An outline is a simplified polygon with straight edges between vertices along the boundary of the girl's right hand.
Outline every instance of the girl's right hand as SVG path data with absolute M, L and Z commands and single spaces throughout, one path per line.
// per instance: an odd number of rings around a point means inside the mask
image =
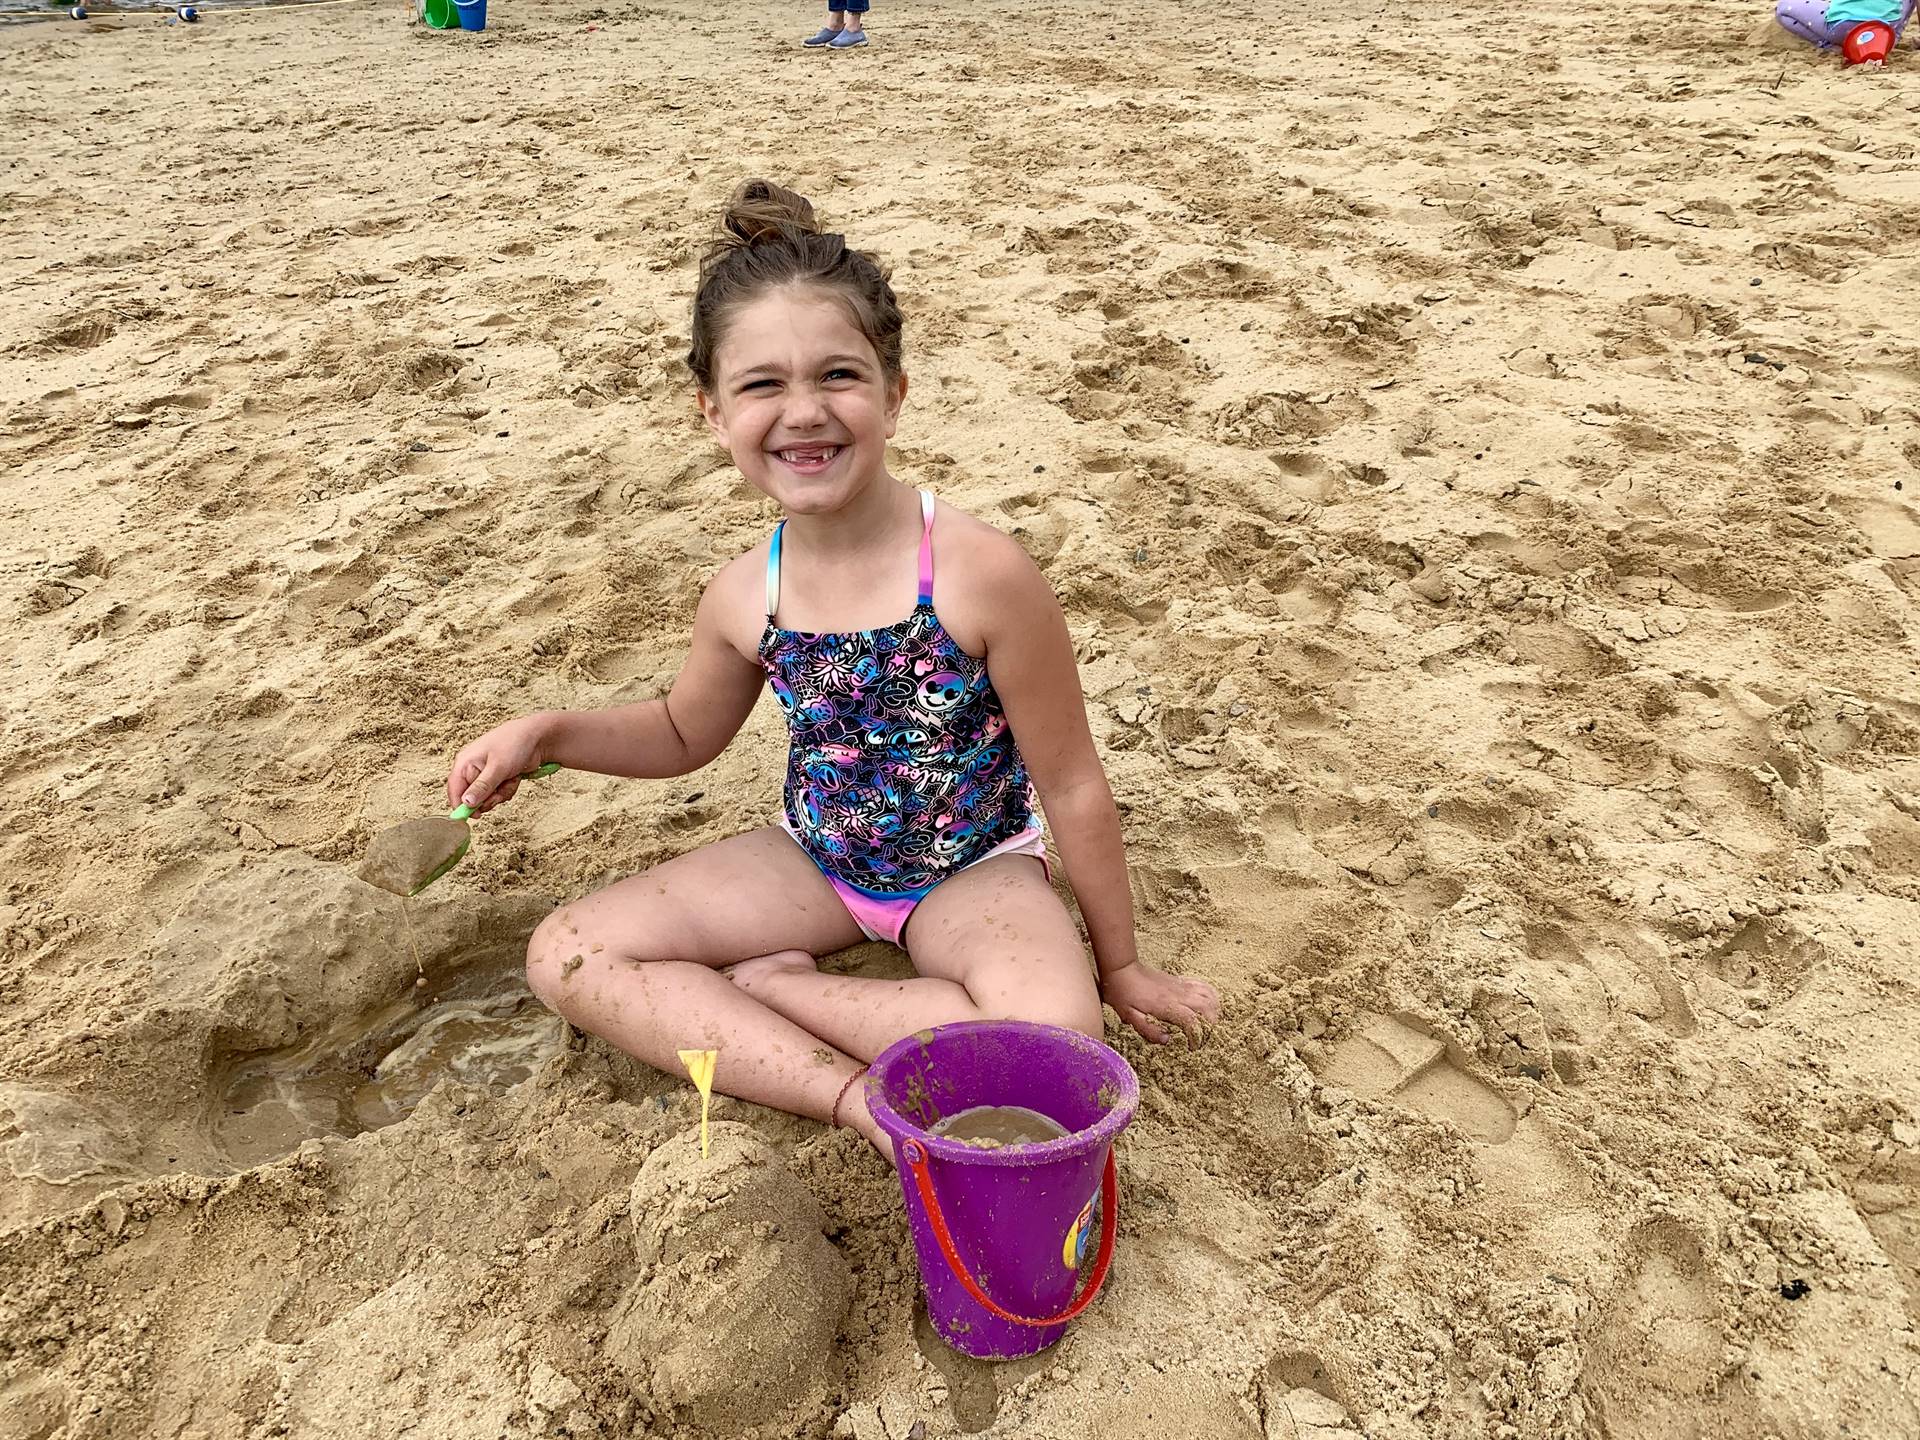
M 528 715 L 501 724 L 465 746 L 453 759 L 445 790 L 451 807 L 470 806 L 475 813 L 485 813 L 513 798 L 521 778 L 545 762 L 544 748 L 548 733 L 547 715 Z

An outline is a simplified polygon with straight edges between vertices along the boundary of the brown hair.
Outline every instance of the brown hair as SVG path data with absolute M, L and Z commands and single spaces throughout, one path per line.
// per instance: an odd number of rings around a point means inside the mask
M 714 357 L 736 312 L 771 290 L 790 285 L 814 285 L 836 298 L 873 346 L 888 380 L 900 375 L 903 322 L 886 270 L 872 254 L 849 248 L 843 234 L 822 233 L 806 198 L 763 179 L 749 179 L 737 186 L 723 214 L 719 234 L 702 259 L 687 362 L 700 389 L 712 392 Z

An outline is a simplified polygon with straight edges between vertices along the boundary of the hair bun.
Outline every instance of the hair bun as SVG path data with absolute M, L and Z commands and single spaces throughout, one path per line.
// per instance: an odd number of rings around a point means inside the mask
M 722 219 L 721 246 L 750 248 L 760 243 L 788 241 L 821 233 L 812 206 L 803 196 L 764 179 L 748 179 L 738 186 L 729 201 Z
M 712 393 L 716 352 L 740 309 L 770 291 L 790 286 L 810 286 L 837 300 L 871 344 L 888 379 L 901 376 L 902 319 L 886 271 L 874 255 L 849 248 L 844 234 L 822 231 L 811 204 L 799 194 L 761 178 L 745 180 L 734 189 L 700 264 L 687 363 L 698 387 Z

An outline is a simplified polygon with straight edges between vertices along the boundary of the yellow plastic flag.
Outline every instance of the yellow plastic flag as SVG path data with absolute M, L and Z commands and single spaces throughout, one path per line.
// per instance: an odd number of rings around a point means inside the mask
M 701 1095 L 701 1150 L 703 1158 L 708 1157 L 709 1143 L 708 1114 L 717 1058 L 717 1050 L 679 1050 L 677 1055 Z

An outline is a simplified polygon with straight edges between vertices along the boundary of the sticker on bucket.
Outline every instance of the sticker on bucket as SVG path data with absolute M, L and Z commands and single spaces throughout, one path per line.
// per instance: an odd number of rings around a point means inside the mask
M 1077 1270 L 1083 1259 L 1092 1233 L 1095 1197 L 1090 1197 L 1067 1232 L 1062 1246 L 1062 1260 L 1067 1268 Z

